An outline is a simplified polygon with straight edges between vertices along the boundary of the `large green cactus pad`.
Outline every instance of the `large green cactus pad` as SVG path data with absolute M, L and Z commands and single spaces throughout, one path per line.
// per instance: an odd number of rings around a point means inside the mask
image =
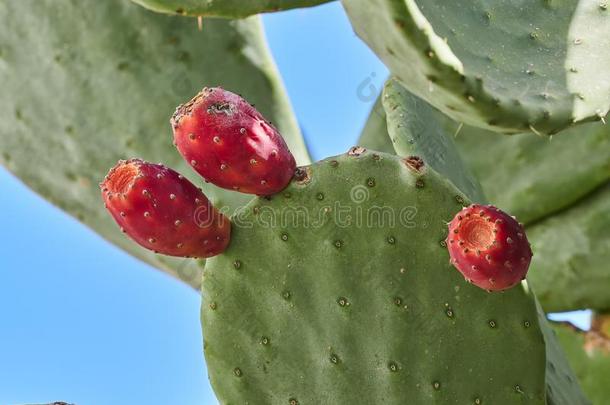
M 610 376 L 610 334 L 608 331 L 604 332 L 594 329 L 587 332 L 581 330 L 568 323 L 559 323 L 554 325 L 554 329 L 561 344 L 584 391 L 594 404 L 606 404 L 610 396 L 610 387 L 608 384 L 608 376 Z
M 606 68 L 610 63 L 610 13 L 605 2 L 572 0 L 550 1 L 458 0 L 454 1 L 432 0 L 342 0 L 356 31 L 388 66 L 392 72 L 409 90 L 460 122 L 507 133 L 530 131 L 542 133 L 555 133 L 576 121 L 598 119 L 606 115 L 610 106 L 610 74 Z
M 131 0 L 141 5 L 154 11 L 189 16 L 203 16 L 233 18 L 243 18 L 254 14 L 279 11 L 303 7 L 310 7 L 331 1 L 333 0 Z
M 0 3 L 0 84 L 0 162 L 33 189 L 83 222 L 120 247 L 196 287 L 200 284 L 201 269 L 194 261 L 171 259 L 149 253 L 124 237 L 104 210 L 97 185 L 111 166 L 119 159 L 137 156 L 154 162 L 161 161 L 199 182 L 172 146 L 169 118 L 175 107 L 192 96 L 203 86 L 220 85 L 242 94 L 256 105 L 282 131 L 298 161 L 308 163 L 308 156 L 272 60 L 265 45 L 258 17 L 236 22 L 213 20 L 202 33 L 189 21 L 151 13 L 125 0 L 21 0 Z M 220 206 L 230 208 L 245 204 L 250 197 L 216 189 L 205 184 L 205 192 Z
M 429 167 L 415 172 L 404 159 L 391 155 L 354 149 L 347 155 L 327 159 L 303 170 L 304 176 L 272 199 L 257 199 L 233 216 L 234 228 L 230 249 L 209 261 L 204 272 L 202 312 L 206 358 L 212 384 L 221 403 L 283 404 L 338 403 L 364 404 L 381 403 L 545 403 L 545 350 L 534 299 L 523 285 L 503 293 L 490 294 L 467 283 L 448 262 L 448 253 L 442 242 L 446 235 L 446 223 L 468 202 L 466 197 Z M 582 403 L 578 393 L 570 404 Z

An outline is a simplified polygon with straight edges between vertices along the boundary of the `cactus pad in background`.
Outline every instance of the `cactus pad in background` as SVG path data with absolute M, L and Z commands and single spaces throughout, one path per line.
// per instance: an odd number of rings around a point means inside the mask
M 393 79 L 389 79 L 385 85 L 381 96 L 386 119 L 386 133 L 378 132 L 383 136 L 390 139 L 397 154 L 401 156 L 415 155 L 422 156 L 430 166 L 453 182 L 454 185 L 478 202 L 484 201 L 485 197 L 478 182 L 461 159 L 452 138 L 446 131 L 442 124 L 446 118 L 427 103 L 411 94 L 399 83 Z
M 554 325 L 554 329 L 581 385 L 583 390 L 595 405 L 606 404 L 610 395 L 610 388 L 608 384 L 608 377 L 610 373 L 610 324 L 598 324 L 599 320 L 608 322 L 608 315 L 598 315 L 593 319 L 591 331 L 583 331 L 567 323 L 558 323 Z
M 532 134 L 521 134 L 508 137 L 497 137 L 488 131 L 465 125 L 461 127 L 453 121 L 445 118 L 443 126 L 451 133 L 457 133 L 456 144 L 464 160 L 478 177 L 488 198 L 503 209 L 509 211 L 526 224 L 533 223 L 557 212 L 568 208 L 610 180 L 610 126 L 599 123 L 589 123 L 568 129 L 563 133 L 550 139 L 536 136 Z
M 526 230 L 536 252 L 528 278 L 546 311 L 553 312 L 590 308 L 604 311 L 610 308 L 610 296 L 608 287 L 610 286 L 610 182 L 568 209 L 529 226 Z
M 166 13 L 190 16 L 201 16 L 235 18 L 243 18 L 255 14 L 266 12 L 272 12 L 303 7 L 307 7 L 314 6 L 328 2 L 333 0 L 131 0 L 141 5 L 154 11 Z
M 610 74 L 606 68 L 610 63 L 610 9 L 604 6 L 605 2 L 572 0 L 559 2 L 540 1 L 528 2 L 485 1 L 399 0 L 343 0 L 344 6 L 356 31 L 388 66 L 392 72 L 409 90 L 460 122 L 507 133 L 529 131 L 552 134 L 570 125 L 575 121 L 598 119 L 606 115 L 610 106 Z
M 366 128 L 395 128 L 420 134 L 442 133 L 447 142 L 453 144 L 452 137 L 465 161 L 480 181 L 490 201 L 502 209 L 515 215 L 525 224 L 529 239 L 536 252 L 528 276 L 545 310 L 558 311 L 591 308 L 602 310 L 610 307 L 610 300 L 605 287 L 610 281 L 610 273 L 607 268 L 610 237 L 605 230 L 610 224 L 608 216 L 610 196 L 607 190 L 610 183 L 610 126 L 599 123 L 589 123 L 565 130 L 566 134 L 548 139 L 529 134 L 523 134 L 506 137 L 493 136 L 489 131 L 457 123 L 389 81 L 384 90 L 386 94 L 393 88 L 402 93 L 405 101 L 403 109 L 395 108 L 397 121 L 393 123 L 385 122 L 385 113 L 373 110 Z M 392 145 L 391 139 L 379 129 L 364 132 L 361 142 L 388 150 Z M 412 117 L 426 111 L 425 125 L 413 123 L 424 120 Z M 438 156 L 443 149 L 437 149 L 431 156 Z M 394 105 L 384 100 L 390 112 Z M 427 133 L 426 128 L 438 128 Z M 472 178 L 466 177 L 474 185 Z
M 358 142 L 358 144 L 370 149 L 390 154 L 394 154 L 395 150 L 387 132 L 388 131 L 385 111 L 380 97 L 378 97 L 370 112 Z
M 137 156 L 153 162 L 162 161 L 190 178 L 196 183 L 200 181 L 171 145 L 171 129 L 167 119 L 175 106 L 192 95 L 193 90 L 208 85 L 221 85 L 229 89 L 239 89 L 283 134 L 298 162 L 305 165 L 309 160 L 301 135 L 263 38 L 261 26 L 257 17 L 237 22 L 210 20 L 201 33 L 191 21 L 155 14 L 125 0 L 19 0 L 0 4 L 0 72 L 0 162 L 33 189 L 83 222 L 120 247 L 196 287 L 200 284 L 201 267 L 193 260 L 165 258 L 146 251 L 124 237 L 103 209 L 97 185 L 116 160 Z M 251 197 L 204 185 L 204 191 L 217 207 L 244 205 Z
M 464 403 L 545 403 L 545 350 L 534 299 L 523 286 L 492 295 L 467 283 L 451 266 L 444 241 L 447 234 L 446 224 L 468 199 L 433 170 L 425 165 L 415 169 L 400 157 L 354 148 L 344 156 L 331 158 L 302 169 L 301 174 L 286 190 L 268 200 L 258 198 L 233 216 L 234 228 L 231 245 L 223 254 L 209 260 L 204 271 L 202 314 L 206 357 L 212 384 L 221 403 L 290 403 L 445 403 L 457 400 Z

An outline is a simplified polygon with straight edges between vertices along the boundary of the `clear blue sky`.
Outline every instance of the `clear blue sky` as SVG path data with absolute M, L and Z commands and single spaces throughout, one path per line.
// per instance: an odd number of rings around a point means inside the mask
M 202 352 L 202 341 L 199 320 L 199 296 L 188 287 L 156 271 L 107 243 L 90 230 L 31 192 L 0 167 L 0 214 L 2 229 L 0 240 L 0 405 L 48 402 L 62 400 L 83 405 L 205 405 L 217 403 L 208 384 Z M 335 3 L 311 9 L 272 14 L 264 17 L 269 41 L 314 158 L 318 159 L 343 152 L 355 143 L 374 100 L 372 89 L 379 90 L 388 71 L 354 35 L 339 5 Z M 587 313 L 582 313 L 571 317 L 584 327 L 587 323 Z

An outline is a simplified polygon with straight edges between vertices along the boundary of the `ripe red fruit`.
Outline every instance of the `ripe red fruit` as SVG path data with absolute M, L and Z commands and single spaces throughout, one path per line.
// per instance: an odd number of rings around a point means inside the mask
M 100 185 L 106 207 L 124 232 L 143 247 L 166 255 L 188 257 L 211 257 L 224 251 L 229 242 L 231 226 L 230 221 L 213 207 L 201 190 L 175 171 L 160 164 L 153 164 L 137 159 L 121 161 L 112 169 Z
M 474 204 L 461 210 L 449 224 L 449 234 L 447 238 L 447 244 L 450 256 L 450 261 L 464 276 L 468 281 L 481 288 L 492 291 L 504 290 L 514 286 L 524 279 L 529 267 L 532 255 L 531 249 L 522 225 L 512 217 L 495 207 Z
M 271 195 L 284 189 L 292 179 L 296 166 L 295 160 L 279 132 L 252 106 L 240 96 L 220 88 L 204 88 L 198 95 L 186 104 L 179 106 L 171 120 L 174 136 L 174 142 L 184 159 L 206 180 L 220 187 L 257 195 Z

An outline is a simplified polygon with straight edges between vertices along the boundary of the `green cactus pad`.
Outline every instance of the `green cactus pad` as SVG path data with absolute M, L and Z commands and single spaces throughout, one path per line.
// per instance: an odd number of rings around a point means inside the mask
M 309 7 L 319 5 L 333 0 L 131 0 L 153 11 L 188 16 L 202 16 L 232 18 L 242 18 L 259 13 L 272 12 L 304 7 Z
M 391 79 L 385 84 L 382 96 L 382 101 L 386 115 L 387 127 L 388 134 L 394 146 L 396 153 L 400 156 L 418 155 L 423 157 L 433 169 L 445 176 L 459 189 L 463 191 L 475 201 L 484 201 L 485 197 L 478 182 L 462 161 L 453 141 L 453 137 L 441 126 L 445 117 L 426 102 L 414 96 L 407 91 L 395 80 Z
M 387 110 L 372 112 L 361 139 L 362 141 L 381 146 L 388 149 L 405 145 L 404 153 L 410 153 L 414 150 L 419 150 L 428 153 L 426 157 L 430 163 L 434 163 L 445 176 L 463 176 L 464 178 L 457 177 L 454 181 L 460 184 L 476 183 L 464 168 L 460 161 L 454 159 L 455 165 L 449 166 L 442 163 L 446 156 L 454 156 L 456 152 L 454 142 L 426 138 L 450 137 L 461 132 L 463 126 L 456 126 L 445 116 L 422 103 L 413 102 L 410 98 L 416 99 L 394 82 L 385 86 L 384 97 L 389 96 L 393 102 L 383 102 Z M 583 404 L 587 402 L 575 381 L 569 366 L 547 321 L 543 310 L 537 301 L 538 317 L 546 345 L 547 371 L 547 402 L 555 404 Z M 411 123 L 424 119 L 415 117 L 422 113 L 428 126 L 439 129 L 435 131 L 426 131 L 426 137 L 420 136 L 410 136 L 407 142 L 392 142 L 388 133 L 380 129 L 389 120 L 387 124 L 394 136 L 400 136 L 412 132 L 417 133 L 421 132 L 413 130 L 420 127 Z M 435 144 L 437 148 L 425 148 L 430 144 Z M 471 193 L 477 193 L 478 187 L 471 189 Z M 475 201 L 486 204 L 485 198 Z M 377 101 L 376 106 L 381 103 L 381 97 Z M 366 131 L 371 128 L 378 128 L 374 131 Z M 504 139 L 504 137 L 494 137 L 493 139 Z M 469 126 L 466 131 L 473 130 Z M 374 125 L 369 122 L 373 121 Z
M 424 99 L 459 122 L 506 133 L 530 131 L 553 134 L 577 121 L 599 119 L 607 114 L 610 104 L 610 75 L 606 68 L 610 63 L 610 11 L 602 1 L 560 1 L 508 2 L 500 0 L 475 1 L 409 0 L 341 0 L 356 31 L 388 66 L 392 72 L 411 92 Z
M 558 323 L 553 326 L 557 336 L 584 391 L 594 404 L 606 404 L 610 395 L 610 387 L 608 384 L 608 377 L 610 374 L 610 334 L 596 330 L 592 330 L 587 332 L 581 330 L 568 323 Z
M 417 172 L 397 156 L 355 149 L 346 155 L 330 158 L 302 170 L 303 176 L 270 200 L 258 198 L 233 216 L 234 229 L 231 244 L 225 253 L 209 260 L 204 272 L 202 316 L 205 341 L 205 353 L 212 384 L 221 403 L 286 404 L 335 403 L 339 404 L 406 403 L 545 403 L 545 351 L 534 298 L 523 285 L 503 293 L 491 294 L 467 283 L 451 265 L 443 242 L 447 231 L 446 223 L 467 203 L 466 197 L 426 165 Z
M 550 138 L 538 137 L 532 134 L 521 134 L 508 137 L 491 137 L 488 131 L 464 125 L 459 133 L 456 142 L 462 156 L 478 177 L 489 199 L 502 208 L 510 212 L 526 224 L 532 223 L 569 207 L 610 180 L 610 126 L 599 123 L 590 123 L 568 129 L 560 135 Z M 459 125 L 449 120 L 445 120 L 445 126 L 450 131 L 455 131 Z
M 177 105 L 191 97 L 204 86 L 220 85 L 240 93 L 249 100 L 281 130 L 297 159 L 302 165 L 310 160 L 265 42 L 258 17 L 236 22 L 213 20 L 202 33 L 193 22 L 151 13 L 132 3 L 121 0 L 20 0 L 0 3 L 0 18 L 3 22 L 0 38 L 0 162 L 33 189 L 83 222 L 120 247 L 196 287 L 200 285 L 201 267 L 194 261 L 158 256 L 139 247 L 122 235 L 104 209 L 97 185 L 119 158 L 140 157 L 153 162 L 161 161 L 188 176 L 196 183 L 201 182 L 173 147 L 169 118 Z M 205 184 L 205 192 L 217 205 L 231 210 L 250 201 L 250 196 L 219 190 Z
M 610 307 L 610 297 L 604 287 L 610 283 L 610 273 L 607 268 L 610 235 L 604 230 L 610 226 L 609 211 L 610 192 L 606 191 L 610 182 L 610 127 L 601 123 L 590 123 L 566 130 L 564 134 L 549 139 L 528 134 L 500 137 L 490 136 L 489 131 L 465 125 L 460 125 L 421 102 L 409 102 L 407 97 L 403 107 L 387 106 L 396 111 L 394 124 L 388 124 L 389 128 L 396 127 L 403 131 L 423 127 L 412 122 L 422 121 L 426 123 L 426 139 L 433 138 L 433 128 L 447 137 L 456 134 L 456 143 L 461 155 L 478 177 L 490 201 L 514 215 L 527 226 L 529 239 L 533 244 L 535 253 L 528 277 L 546 311 L 556 311 L 592 308 L 601 310 Z M 378 131 L 362 138 L 364 145 L 391 145 L 389 135 Z M 379 122 L 385 115 L 375 114 L 376 126 L 382 126 Z M 429 113 L 416 120 L 412 117 L 425 112 Z M 450 152 L 440 152 L 436 149 L 435 155 L 442 156 Z M 452 172 L 442 171 L 449 177 Z
M 394 154 L 395 152 L 393 144 L 388 135 L 387 130 L 387 124 L 385 111 L 380 97 L 378 97 L 370 112 L 360 137 L 358 141 L 358 145 L 374 150 L 386 153 Z
M 610 182 L 597 191 L 569 209 L 528 227 L 526 232 L 535 252 L 528 278 L 546 311 L 553 312 L 587 308 L 603 310 L 610 308 L 610 295 L 607 290 L 610 285 L 610 232 Z

